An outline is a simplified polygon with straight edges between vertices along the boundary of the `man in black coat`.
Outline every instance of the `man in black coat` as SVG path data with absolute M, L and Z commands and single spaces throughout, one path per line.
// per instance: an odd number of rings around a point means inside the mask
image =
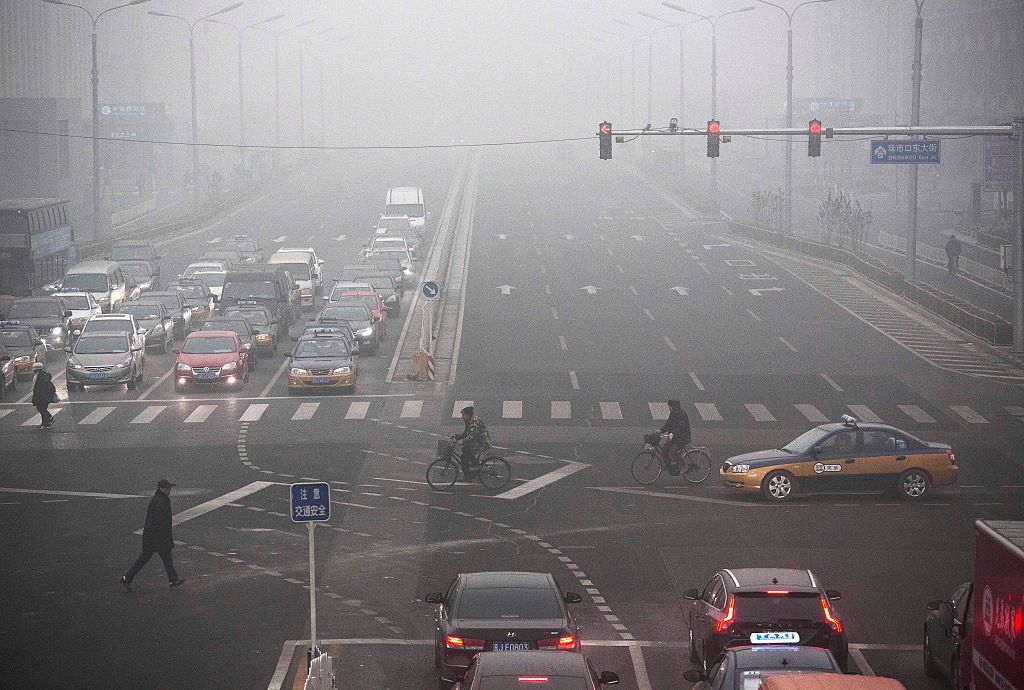
M 676 457 L 685 450 L 685 446 L 691 442 L 691 428 L 688 416 L 683 409 L 679 400 L 668 400 L 668 406 L 671 413 L 659 432 L 671 434 L 668 444 L 664 447 L 663 454 L 668 463 L 670 474 L 678 475 L 680 471 Z
M 174 568 L 171 552 L 174 546 L 172 531 L 172 515 L 169 497 L 174 484 L 167 479 L 162 479 L 158 482 L 157 489 L 148 506 L 143 534 L 143 544 L 141 553 L 127 573 L 121 577 L 121 585 L 125 592 L 131 592 L 131 582 L 137 574 L 151 558 L 154 553 L 159 554 L 164 564 L 170 586 L 174 588 L 185 582 L 185 578 L 180 578 Z

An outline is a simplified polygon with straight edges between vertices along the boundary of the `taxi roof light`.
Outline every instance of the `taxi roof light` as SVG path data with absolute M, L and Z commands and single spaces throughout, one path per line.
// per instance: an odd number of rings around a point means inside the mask
M 844 413 L 841 417 L 844 426 L 856 427 L 858 420 L 854 417 Z

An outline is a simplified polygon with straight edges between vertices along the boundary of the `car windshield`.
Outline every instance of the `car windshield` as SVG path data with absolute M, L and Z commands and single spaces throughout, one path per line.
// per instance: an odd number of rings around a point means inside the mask
M 239 315 L 246 319 L 251 324 L 261 326 L 269 325 L 270 321 L 265 312 L 260 310 L 252 310 L 250 311 L 231 311 L 228 315 Z
M 187 354 L 223 354 L 236 352 L 235 339 L 227 337 L 190 337 L 185 340 L 180 352 Z
M 178 285 L 174 287 L 186 300 L 204 300 L 207 296 L 206 291 L 199 285 Z
M 158 302 L 164 306 L 167 309 L 174 312 L 179 312 L 181 306 L 178 297 L 175 295 L 154 295 L 150 293 L 145 297 L 149 300 L 153 300 Z
M 345 341 L 340 338 L 315 338 L 308 340 L 300 340 L 295 351 L 294 357 L 299 358 L 346 358 L 350 355 Z
M 208 321 L 203 324 L 201 330 L 206 331 L 232 331 L 244 338 L 248 338 L 250 334 L 250 329 L 248 323 L 242 319 L 234 320 L 224 320 L 218 319 L 214 321 Z
M 66 308 L 70 310 L 86 310 L 91 309 L 88 297 L 84 295 L 62 295 L 61 298 Z
M 111 255 L 111 260 L 120 262 L 134 259 L 139 260 L 147 260 L 153 257 L 152 249 L 146 245 L 130 246 L 114 246 Z
M 328 320 L 333 319 L 351 321 L 368 321 L 371 317 L 366 307 L 358 306 L 331 306 L 323 309 L 319 317 L 320 320 Z
M 220 264 L 208 263 L 199 263 L 188 265 L 182 275 L 183 278 L 192 278 L 196 272 L 208 272 L 215 271 L 219 272 L 221 268 Z
M 786 621 L 821 621 L 823 617 L 823 610 L 821 602 L 821 595 L 816 592 L 792 592 L 786 596 L 772 595 L 762 592 L 737 592 L 735 603 L 736 619 L 740 622 L 759 622 L 772 621 L 784 626 Z
M 271 281 L 232 281 L 225 283 L 223 291 L 223 297 L 228 299 L 235 298 L 244 299 L 248 297 L 261 298 L 267 298 L 271 299 L 275 298 L 275 284 Z
M 298 262 L 294 263 L 286 263 L 274 264 L 284 267 L 292 277 L 293 280 L 311 280 L 311 274 L 309 264 Z
M 470 588 L 465 590 L 459 600 L 458 607 L 455 617 L 462 619 L 490 620 L 505 619 L 509 620 L 522 619 L 562 619 L 562 613 L 555 593 L 548 588 L 508 587 L 490 587 L 486 588 Z
M 370 296 L 365 296 L 345 295 L 340 297 L 335 301 L 343 305 L 362 306 L 372 311 L 372 310 L 377 309 L 377 298 Z
M 802 434 L 781 449 L 797 455 L 804 454 L 814 445 L 830 433 L 830 432 L 817 427 Z
M 385 210 L 385 214 L 389 216 L 407 216 L 411 218 L 420 218 L 424 216 L 423 204 L 391 204 L 386 206 Z
M 90 319 L 86 324 L 86 329 L 88 333 L 105 332 L 112 332 L 131 333 L 133 329 L 131 321 L 127 319 Z
M 208 286 L 213 287 L 222 287 L 225 281 L 226 276 L 226 272 L 197 272 L 189 277 L 201 280 Z
M 79 338 L 74 350 L 74 354 L 115 354 L 129 352 L 129 340 L 123 335 L 102 335 L 100 336 L 87 336 Z
M 21 302 L 15 301 L 9 309 L 7 317 L 11 320 L 15 320 L 24 318 L 61 317 L 58 303 L 54 300 L 45 300 L 43 301 Z
M 122 271 L 136 277 L 143 277 L 148 278 L 150 275 L 150 268 L 148 263 L 142 262 L 128 263 L 122 262 L 120 265 Z
M 4 329 L 0 331 L 0 344 L 10 348 L 30 347 L 32 343 L 29 333 L 26 329 Z
M 131 314 L 138 320 L 145 319 L 157 319 L 161 317 L 160 310 L 156 305 L 149 303 L 137 303 L 123 304 L 120 313 Z
M 78 273 L 66 275 L 61 284 L 62 290 L 71 290 L 85 292 L 104 292 L 108 290 L 107 278 L 106 274 L 100 273 Z

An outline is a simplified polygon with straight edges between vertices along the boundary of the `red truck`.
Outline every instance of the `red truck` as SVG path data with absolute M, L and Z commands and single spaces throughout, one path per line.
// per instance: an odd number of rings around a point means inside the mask
M 975 524 L 976 542 L 974 579 L 956 589 L 947 599 L 930 602 L 924 630 L 924 658 L 926 675 L 944 676 L 956 690 L 1024 690 L 1024 522 L 977 520 Z

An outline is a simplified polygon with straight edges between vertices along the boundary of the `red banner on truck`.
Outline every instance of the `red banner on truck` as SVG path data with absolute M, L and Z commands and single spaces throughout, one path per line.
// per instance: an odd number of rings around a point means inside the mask
M 1024 522 L 978 520 L 976 524 L 976 553 L 974 586 L 972 674 L 974 690 L 1024 690 Z

